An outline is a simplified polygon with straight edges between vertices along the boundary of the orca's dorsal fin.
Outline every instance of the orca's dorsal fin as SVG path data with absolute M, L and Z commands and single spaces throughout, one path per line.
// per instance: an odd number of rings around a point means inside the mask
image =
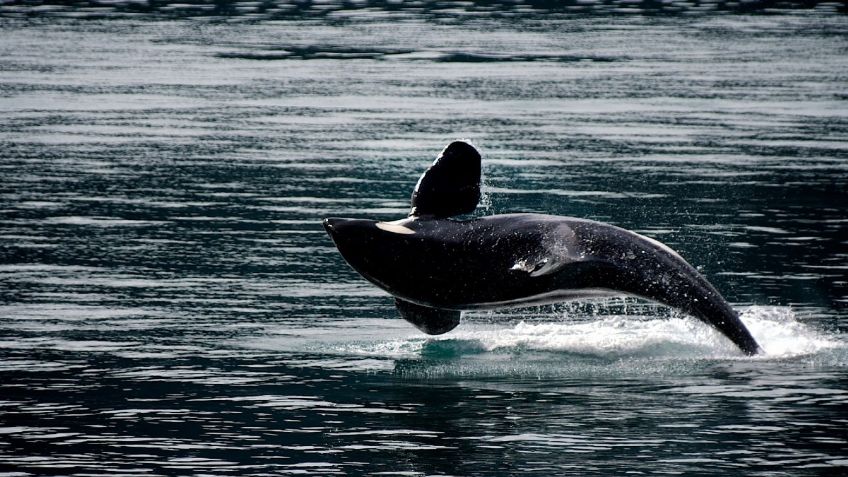
M 433 163 L 421 176 L 412 194 L 412 209 L 409 215 L 413 217 L 422 216 L 430 216 L 441 218 L 474 212 L 480 199 L 481 157 L 478 151 L 468 143 L 461 141 L 455 141 L 446 146 Z
M 398 310 L 403 318 L 425 333 L 432 335 L 437 335 L 447 333 L 460 324 L 461 311 L 426 307 L 395 298 L 395 303 Z

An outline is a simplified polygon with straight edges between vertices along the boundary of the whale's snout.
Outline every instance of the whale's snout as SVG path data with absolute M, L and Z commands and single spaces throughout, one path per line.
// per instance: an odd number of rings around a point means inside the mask
M 331 238 L 335 241 L 341 236 L 344 235 L 352 229 L 351 225 L 358 220 L 353 219 L 339 218 L 332 217 L 334 218 L 325 218 L 322 222 L 325 230 Z
M 373 220 L 346 218 L 337 218 L 333 217 L 323 219 L 322 223 L 327 233 L 346 262 L 366 278 L 370 277 L 373 272 L 372 267 L 368 267 L 368 262 L 375 256 L 379 255 L 379 243 L 374 240 L 375 232 L 379 232 Z
M 326 232 L 332 237 L 336 230 L 336 225 L 343 219 L 335 218 L 324 218 L 323 221 L 323 226 Z
M 341 250 L 343 246 L 359 244 L 360 245 L 366 242 L 375 229 L 374 225 L 375 221 L 359 219 L 330 217 L 323 219 L 322 223 L 324 228 L 327 233 L 334 241 L 344 256 L 345 250 Z

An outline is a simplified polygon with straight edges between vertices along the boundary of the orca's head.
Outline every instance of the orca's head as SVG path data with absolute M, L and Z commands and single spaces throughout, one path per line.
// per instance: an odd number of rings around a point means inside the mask
M 373 282 L 382 282 L 373 275 L 378 274 L 383 263 L 378 263 L 392 247 L 387 247 L 385 237 L 381 237 L 381 231 L 377 226 L 378 222 L 374 220 L 360 219 L 345 219 L 333 217 L 324 220 L 324 229 L 336 245 L 346 262 L 363 276 Z
M 342 256 L 358 270 L 360 269 L 353 262 L 362 262 L 362 256 L 365 255 L 369 248 L 369 244 L 373 243 L 377 230 L 376 225 L 376 221 L 364 219 L 332 218 L 327 218 L 322 221 L 325 230 L 332 239 Z
M 351 267 L 368 280 L 386 290 L 391 291 L 398 277 L 405 274 L 405 258 L 413 251 L 414 245 L 410 240 L 414 241 L 417 236 L 414 227 L 414 219 L 404 219 L 394 222 L 379 222 L 375 220 L 359 219 L 343 219 L 334 217 L 324 220 L 324 228 L 332 239 L 344 259 Z

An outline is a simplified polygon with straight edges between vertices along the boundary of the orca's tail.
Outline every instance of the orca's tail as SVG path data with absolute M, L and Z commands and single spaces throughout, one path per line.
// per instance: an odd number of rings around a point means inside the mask
M 756 355 L 762 350 L 736 312 L 719 292 L 688 262 L 670 248 L 655 240 L 611 225 L 608 230 L 589 238 L 612 246 L 600 248 L 615 252 L 601 253 L 599 259 L 605 262 L 608 273 L 600 275 L 607 285 L 614 284 L 613 288 L 637 296 L 667 305 L 690 314 L 717 329 L 748 355 Z M 620 250 L 629 251 L 621 256 Z M 604 286 L 600 281 L 596 286 Z
M 738 314 L 722 296 L 708 283 L 701 277 L 709 288 L 698 285 L 692 287 L 693 296 L 700 296 L 704 297 L 691 302 L 686 305 L 680 305 L 679 308 L 683 309 L 715 328 L 727 337 L 741 349 L 745 354 L 752 356 L 761 352 L 762 350 L 740 318 Z

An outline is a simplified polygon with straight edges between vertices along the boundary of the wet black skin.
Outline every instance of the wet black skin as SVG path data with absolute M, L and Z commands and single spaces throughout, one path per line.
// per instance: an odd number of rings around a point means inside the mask
M 713 286 L 682 258 L 666 246 L 638 234 L 607 224 L 581 219 L 535 214 L 508 214 L 463 221 L 429 216 L 416 216 L 386 224 L 370 220 L 331 218 L 324 220 L 324 226 L 346 261 L 364 277 L 400 300 L 397 305 L 406 318 L 427 332 L 440 333 L 451 330 L 458 322 L 458 311 L 453 319 L 429 331 L 407 315 L 406 306 L 421 311 L 418 320 L 433 321 L 442 310 L 479 310 L 548 303 L 594 296 L 626 294 L 644 298 L 679 309 L 698 318 L 719 330 L 748 355 L 757 354 L 759 347 L 736 313 Z

